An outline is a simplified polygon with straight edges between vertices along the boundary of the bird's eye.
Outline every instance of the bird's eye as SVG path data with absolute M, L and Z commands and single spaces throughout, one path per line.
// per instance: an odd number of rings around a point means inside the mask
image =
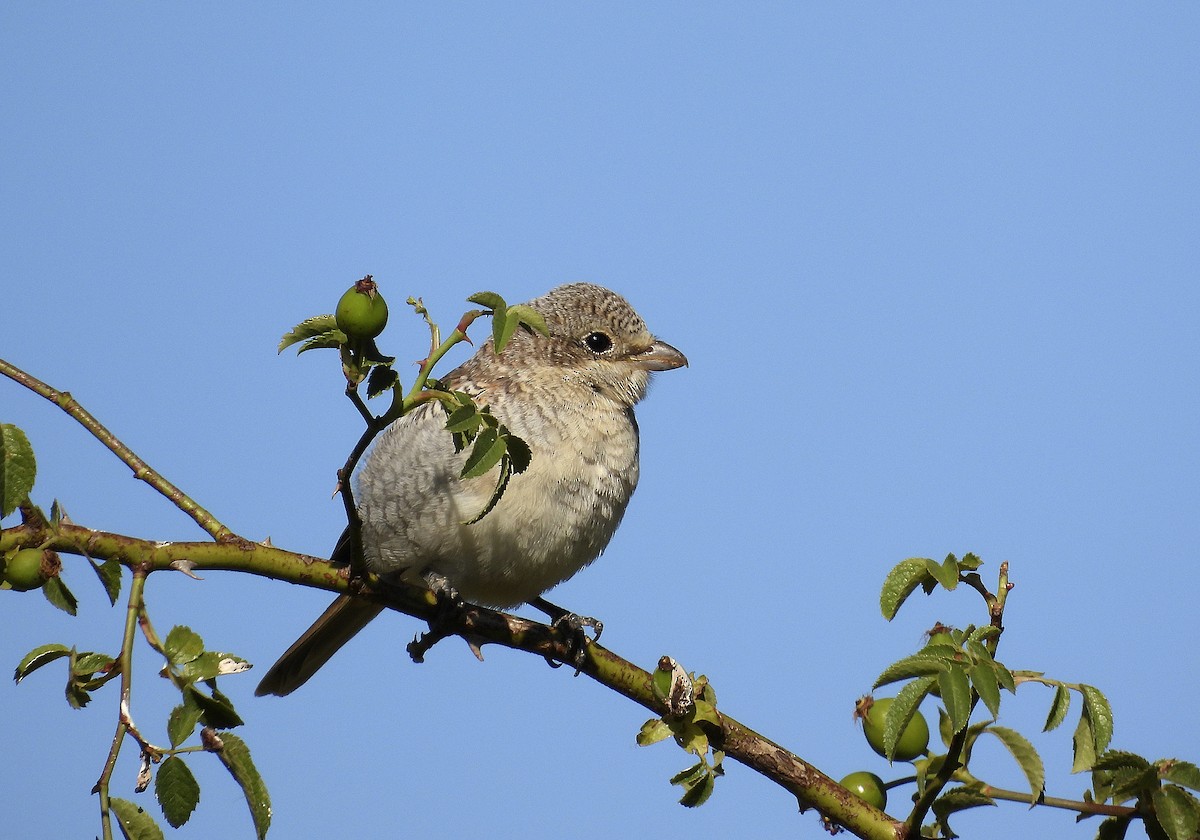
M 612 340 L 608 335 L 602 332 L 593 332 L 584 337 L 584 344 L 592 351 L 598 353 L 603 353 L 612 348 Z

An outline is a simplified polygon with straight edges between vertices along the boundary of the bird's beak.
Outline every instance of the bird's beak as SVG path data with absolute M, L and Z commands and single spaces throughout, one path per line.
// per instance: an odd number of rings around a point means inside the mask
M 650 371 L 662 371 L 687 366 L 688 361 L 684 354 L 672 346 L 660 340 L 656 340 L 645 350 L 630 356 L 628 360 L 640 368 Z

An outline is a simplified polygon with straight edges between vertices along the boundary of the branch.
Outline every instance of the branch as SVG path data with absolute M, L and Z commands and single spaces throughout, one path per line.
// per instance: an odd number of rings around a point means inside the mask
M 132 470 L 135 478 L 144 481 L 190 517 L 217 541 L 236 540 L 236 535 L 196 502 L 152 468 L 114 435 L 74 399 L 69 392 L 57 390 L 0 358 L 0 373 L 53 403 L 77 421 Z
M 0 531 L 0 552 L 21 546 L 44 545 L 62 553 L 84 555 L 103 560 L 112 558 L 135 569 L 135 576 L 170 570 L 233 570 L 340 593 L 349 592 L 348 568 L 332 566 L 328 561 L 262 544 L 195 542 L 161 543 L 64 523 L 56 529 L 43 523 L 29 523 Z M 796 797 L 802 809 L 813 808 L 856 835 L 871 840 L 902 840 L 906 835 L 903 825 L 865 803 L 809 763 L 726 714 L 720 714 L 720 729 L 709 734 L 713 747 L 778 784 Z M 572 642 L 549 626 L 512 615 L 469 604 L 448 619 L 433 592 L 419 587 L 390 584 L 383 586 L 364 586 L 359 595 L 425 621 L 440 621 L 442 627 L 476 644 L 490 643 L 575 665 Z M 651 674 L 596 643 L 588 643 L 580 672 L 659 716 L 669 711 L 652 690 Z

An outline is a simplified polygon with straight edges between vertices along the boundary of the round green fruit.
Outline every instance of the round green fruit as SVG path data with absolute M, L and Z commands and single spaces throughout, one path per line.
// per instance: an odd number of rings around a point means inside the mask
M 16 552 L 12 557 L 8 558 L 4 568 L 4 579 L 14 591 L 27 591 L 35 589 L 43 585 L 46 579 L 43 568 L 43 551 L 39 549 L 23 549 Z
M 898 738 L 891 760 L 910 761 L 924 754 L 928 747 L 930 735 L 928 725 L 921 713 L 917 711 L 910 720 Z M 887 757 L 884 747 L 884 737 L 885 721 L 888 710 L 892 704 L 894 698 L 881 698 L 870 703 L 868 707 L 861 712 L 864 734 L 869 744 L 879 755 Z
M 335 312 L 335 320 L 338 328 L 351 339 L 362 340 L 373 339 L 381 333 L 386 325 L 388 317 L 388 307 L 369 274 L 345 292 L 338 303 Z
M 879 810 L 885 810 L 887 799 L 887 795 L 884 783 L 881 778 L 874 774 L 866 771 L 856 771 L 841 779 L 840 784 L 845 787 L 861 799 Z

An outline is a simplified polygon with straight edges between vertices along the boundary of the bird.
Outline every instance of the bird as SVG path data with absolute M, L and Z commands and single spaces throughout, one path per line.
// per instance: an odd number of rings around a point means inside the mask
M 465 392 L 528 445 L 532 457 L 525 471 L 512 476 L 498 503 L 480 519 L 496 490 L 499 466 L 481 477 L 461 478 L 468 448 L 456 453 L 445 410 L 438 402 L 424 403 L 402 415 L 381 434 L 359 470 L 356 493 L 364 567 L 382 578 L 425 586 L 444 596 L 504 610 L 529 603 L 563 613 L 540 596 L 593 562 L 606 548 L 622 519 L 639 479 L 639 431 L 633 408 L 646 394 L 652 373 L 687 366 L 685 354 L 654 336 L 624 297 L 598 284 L 572 283 L 557 287 L 526 304 L 544 318 L 548 336 L 522 324 L 498 354 L 490 338 L 464 363 L 440 379 L 442 389 Z M 255 694 L 285 696 L 306 682 L 337 651 L 384 609 L 380 604 L 352 595 L 341 595 L 265 674 Z M 350 561 L 348 530 L 334 550 L 333 562 Z

